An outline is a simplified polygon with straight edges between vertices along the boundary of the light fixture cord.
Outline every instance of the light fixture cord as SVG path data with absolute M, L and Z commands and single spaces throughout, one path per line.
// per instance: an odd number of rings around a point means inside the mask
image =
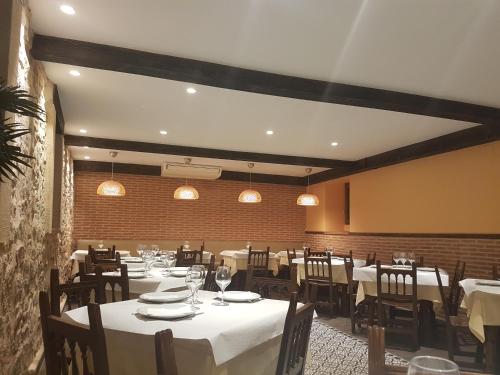
M 308 173 L 307 178 L 307 182 L 306 193 L 308 193 L 309 189 L 309 176 L 310 176 Z
M 252 189 L 252 173 L 250 168 L 250 189 Z
M 111 179 L 113 182 L 114 174 L 114 163 L 112 160 L 112 174 Z

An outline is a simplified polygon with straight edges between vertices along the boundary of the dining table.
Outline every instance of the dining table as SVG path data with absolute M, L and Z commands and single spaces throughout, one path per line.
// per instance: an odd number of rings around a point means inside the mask
M 286 250 L 282 250 L 284 251 L 280 251 L 276 254 L 279 258 L 279 265 L 282 266 L 289 266 L 288 254 Z M 297 258 L 303 258 L 304 256 L 304 250 L 295 250 L 296 259 Z
M 246 271 L 248 263 L 248 250 L 244 249 L 240 250 L 225 250 L 220 252 L 220 256 L 224 259 L 224 265 L 231 267 L 231 275 L 233 276 L 239 271 Z M 279 270 L 279 258 L 276 253 L 270 252 L 269 255 L 269 260 L 268 269 L 276 276 Z
M 70 258 L 71 260 L 75 260 L 77 262 L 84 262 L 85 258 L 88 254 L 88 250 L 83 250 L 79 249 L 81 250 L 75 250 L 72 254 Z M 130 251 L 126 250 L 116 250 L 120 255 L 121 258 L 131 256 Z M 103 248 L 102 250 L 107 250 L 107 248 Z M 102 249 L 97 248 L 96 250 L 100 250 Z
M 111 375 L 152 375 L 156 373 L 154 334 L 160 330 L 171 329 L 174 337 L 173 343 L 179 375 L 203 374 L 208 375 L 253 374 L 268 375 L 275 374 L 285 319 L 289 305 L 287 301 L 265 299 L 249 302 L 231 302 L 226 306 L 215 305 L 218 296 L 217 292 L 199 291 L 199 298 L 202 302 L 193 316 L 172 320 L 164 320 L 145 317 L 139 314 L 138 310 L 145 307 L 159 307 L 163 305 L 149 304 L 137 299 L 100 305 Z M 63 319 L 88 326 L 88 315 L 86 306 L 63 313 Z M 187 305 L 188 301 L 176 303 Z
M 461 306 L 467 310 L 467 314 L 469 318 L 469 328 L 472 333 L 480 342 L 484 343 L 486 363 L 486 371 L 496 373 L 500 372 L 500 281 L 496 280 L 476 279 L 467 278 L 459 282 L 464 292 L 464 296 Z
M 344 259 L 339 257 L 331 257 L 332 277 L 332 281 L 335 283 L 344 284 L 348 283 L 345 266 Z M 300 286 L 302 280 L 305 280 L 305 260 L 302 256 L 302 258 L 296 258 L 292 260 L 292 264 L 297 264 L 297 282 Z M 355 268 L 363 267 L 366 263 L 366 261 L 362 259 L 353 259 L 353 264 Z M 329 271 L 325 270 L 325 274 L 327 275 Z M 325 263 L 322 267 L 328 267 Z M 311 267 L 311 265 L 308 266 Z

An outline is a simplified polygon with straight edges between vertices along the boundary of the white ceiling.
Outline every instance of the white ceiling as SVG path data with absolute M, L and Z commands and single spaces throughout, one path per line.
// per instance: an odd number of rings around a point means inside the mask
M 165 162 L 184 163 L 184 156 L 174 155 L 166 155 L 123 151 L 119 151 L 117 156 L 113 159 L 109 154 L 109 150 L 70 146 L 71 154 L 75 160 L 88 160 L 84 157 L 89 156 L 91 161 L 100 161 L 122 163 L 160 166 Z M 306 176 L 306 166 L 298 166 L 262 163 L 255 163 L 251 173 L 257 173 L 301 177 Z M 192 164 L 217 166 L 227 171 L 249 172 L 247 161 L 239 161 L 196 157 L 192 157 Z M 312 174 L 326 170 L 326 168 L 313 167 Z
M 186 0 L 66 0 L 76 9 L 76 16 L 66 16 L 59 11 L 60 0 L 30 0 L 33 16 L 34 29 L 38 33 L 173 55 L 273 72 L 440 97 L 500 107 L 500 0 L 376 0 L 212 0 L 208 1 Z
M 81 74 L 78 78 L 69 75 L 70 66 L 45 62 L 45 67 L 49 77 L 57 84 L 60 91 L 66 124 L 65 133 L 79 135 L 82 128 L 87 130 L 86 136 L 220 149 L 348 160 L 354 160 L 463 129 L 474 124 L 416 115 L 284 98 L 196 85 L 198 92 L 192 95 L 186 93 L 187 83 L 128 74 L 77 67 Z M 272 129 L 275 135 L 267 136 L 266 129 Z M 161 136 L 159 130 L 168 130 L 167 136 Z M 333 141 L 339 142 L 339 146 L 331 147 Z

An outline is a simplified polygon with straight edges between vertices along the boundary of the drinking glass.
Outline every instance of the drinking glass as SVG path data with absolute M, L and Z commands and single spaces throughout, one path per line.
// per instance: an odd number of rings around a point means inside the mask
M 326 255 L 327 254 L 330 254 L 331 257 L 333 257 L 333 252 L 334 254 L 333 248 L 329 247 L 328 246 L 325 250 Z
M 151 245 L 151 249 L 156 257 L 157 256 L 160 254 L 160 247 L 157 245 Z
M 459 375 L 459 367 L 453 362 L 446 359 L 441 358 L 432 356 L 417 356 L 410 361 L 408 370 L 407 375 L 432 375 L 434 374 Z
M 141 256 L 142 258 L 142 255 L 145 249 L 146 249 L 146 245 L 142 244 L 138 244 L 137 248 L 137 252 L 140 258 Z
M 412 267 L 416 260 L 415 255 L 415 253 L 413 252 L 408 252 L 407 255 L 407 259 L 410 264 L 410 267 Z
M 189 241 L 184 241 L 183 248 L 185 250 L 189 250 L 190 246 L 190 245 Z
M 104 245 L 103 240 L 99 240 L 98 244 L 98 248 L 101 249 L 103 249 Z
M 199 289 L 203 286 L 205 279 L 207 271 L 204 265 L 193 265 L 191 268 L 192 270 L 197 272 L 201 274 L 201 278 L 197 278 L 196 281 L 195 287 L 195 291 L 193 296 L 195 305 L 196 304 L 203 304 L 201 303 L 203 302 L 198 299 L 198 293 Z
M 393 253 L 394 267 L 397 268 L 399 263 L 399 262 L 401 259 L 400 252 L 395 252 Z
M 310 248 L 309 244 L 306 242 L 303 243 L 303 248 L 304 252 L 308 249 Z
M 166 265 L 167 269 L 167 273 L 170 274 L 172 265 L 175 263 L 176 259 L 176 252 L 172 251 L 166 251 L 162 256 L 162 262 Z
M 402 266 L 402 268 L 405 268 L 406 267 L 407 257 L 407 253 L 405 252 L 401 252 L 400 255 L 400 259 Z
M 246 249 L 249 250 L 250 250 L 251 245 L 252 245 L 251 241 L 247 241 L 246 244 Z
M 150 273 L 151 268 L 153 264 L 156 260 L 154 254 L 151 250 L 144 250 L 142 253 L 142 257 L 145 264 L 145 269 L 146 277 L 152 277 L 152 275 Z
M 197 266 L 193 266 L 189 268 L 189 269 L 186 275 L 185 282 L 191 292 L 191 308 L 194 310 L 200 309 L 197 307 L 195 307 L 196 299 L 196 295 L 197 290 L 201 285 L 203 281 L 204 277 L 204 272 Z
M 231 278 L 230 267 L 228 266 L 220 266 L 217 268 L 216 275 L 216 282 L 222 292 L 220 301 L 215 303 L 215 305 L 220 306 L 226 306 L 229 304 L 225 302 L 224 301 L 224 292 L 226 288 L 231 282 Z

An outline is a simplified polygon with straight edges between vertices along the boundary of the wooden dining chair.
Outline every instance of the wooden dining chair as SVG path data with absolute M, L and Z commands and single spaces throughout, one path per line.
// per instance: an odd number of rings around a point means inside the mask
M 106 286 L 109 285 L 111 289 L 111 302 L 117 302 L 116 293 L 116 286 L 119 286 L 120 288 L 121 301 L 130 300 L 129 287 L 128 268 L 126 264 L 122 264 L 116 271 L 120 273 L 118 274 L 111 275 L 103 273 L 107 271 L 101 265 L 97 265 L 95 269 L 96 279 L 100 288 L 101 288 L 100 295 L 103 296 L 102 303 L 108 302 L 106 296 Z
M 219 290 L 218 285 L 217 286 L 215 275 L 216 277 L 216 270 L 215 263 L 213 266 L 209 266 L 205 279 L 204 286 L 203 284 L 202 290 L 209 291 L 217 292 Z M 221 259 L 219 266 L 223 266 L 224 264 L 224 259 Z
M 296 249 L 294 248 L 291 250 L 287 248 L 286 250 L 287 254 L 287 256 L 289 267 L 291 267 L 293 259 L 296 259 L 297 257 Z
M 181 266 L 185 267 L 187 266 L 191 266 L 195 264 L 202 264 L 203 262 L 203 257 L 204 249 L 196 250 L 184 250 L 181 248 L 177 250 L 177 257 L 176 266 Z
M 253 266 L 253 270 L 257 273 L 262 276 L 270 276 L 269 265 L 270 249 L 269 245 L 265 250 L 253 250 L 250 245 L 248 252 L 247 265 L 247 270 L 249 266 Z
M 410 350 L 418 350 L 419 346 L 418 333 L 419 328 L 417 290 L 417 275 L 416 264 L 412 265 L 411 269 L 407 269 L 390 267 L 382 267 L 381 262 L 377 260 L 377 312 L 379 325 L 386 328 L 386 331 L 398 333 L 408 334 L 411 341 Z M 391 314 L 390 322 L 387 321 L 385 307 L 392 309 L 401 309 L 411 313 L 409 322 L 406 317 L 399 314 Z
M 173 345 L 173 335 L 171 329 L 167 329 L 155 333 L 155 349 L 156 359 L 157 375 L 178 375 L 178 369 L 177 369 L 175 353 Z
M 99 305 L 91 303 L 87 305 L 88 312 L 89 328 L 64 320 L 59 316 L 52 314 L 48 294 L 42 290 L 39 294 L 39 302 L 41 326 L 44 348 L 44 354 L 46 370 L 46 375 L 64 375 L 68 374 L 79 375 L 78 364 L 82 363 L 83 375 L 108 375 L 109 371 L 105 338 L 101 317 Z M 89 357 L 91 357 L 92 364 L 89 366 Z M 89 367 L 93 369 L 91 374 Z
M 298 296 L 297 293 L 292 293 L 290 299 L 289 307 L 285 321 L 277 367 L 276 375 L 295 375 L 304 374 L 310 335 L 314 311 L 314 303 L 308 303 L 297 309 Z
M 333 282 L 333 278 L 331 262 L 331 257 L 330 253 L 325 256 L 310 256 L 307 250 L 304 255 L 305 283 L 305 299 L 307 303 L 313 300 L 313 299 L 319 301 L 323 298 L 324 292 L 326 289 L 327 302 L 329 310 L 330 316 L 333 316 L 336 308 L 338 308 L 339 302 L 339 286 Z M 316 286 L 316 290 L 319 295 L 315 296 L 312 293 L 312 286 Z
M 459 283 L 463 280 L 465 275 L 466 263 L 459 260 L 456 264 L 454 274 L 451 283 L 449 283 L 449 292 L 447 301 L 449 306 L 449 310 L 450 315 L 457 315 L 459 310 L 462 294 L 462 290 Z
M 92 294 L 94 294 L 94 299 L 96 303 L 104 303 L 104 297 L 101 291 L 101 287 L 97 279 L 89 280 L 83 280 L 78 282 L 60 283 L 59 270 L 55 268 L 51 269 L 49 285 L 50 297 L 51 314 L 55 316 L 61 316 L 61 297 L 66 297 L 65 308 L 69 310 L 81 307 L 86 306 L 91 302 Z
M 284 300 L 290 300 L 291 293 L 297 292 L 298 288 L 297 281 L 297 266 L 295 263 L 291 269 L 290 277 L 288 280 L 271 277 L 262 277 L 254 275 L 254 266 L 250 265 L 247 271 L 245 286 L 245 290 L 254 292 L 259 294 L 264 298 Z
M 307 252 L 310 257 L 322 257 L 327 255 L 327 252 L 325 251 L 313 251 L 308 248 L 304 251 L 304 255 Z
M 90 255 L 92 261 L 95 262 L 99 260 L 106 259 L 114 259 L 116 254 L 116 248 L 113 244 L 111 248 L 110 248 L 99 250 L 96 249 L 90 245 L 88 247 L 88 255 Z
M 95 271 L 95 267 L 98 265 L 102 267 L 104 271 L 112 271 L 118 268 L 121 264 L 121 257 L 119 253 L 116 253 L 114 258 L 110 258 L 96 259 L 92 260 L 92 258 L 89 254 L 85 256 L 85 260 L 82 267 L 79 266 L 80 276 L 84 276 L 85 274 L 94 273 Z
M 376 252 L 374 252 L 373 255 L 370 253 L 368 253 L 366 257 L 365 266 L 368 266 L 375 265 L 376 259 Z

